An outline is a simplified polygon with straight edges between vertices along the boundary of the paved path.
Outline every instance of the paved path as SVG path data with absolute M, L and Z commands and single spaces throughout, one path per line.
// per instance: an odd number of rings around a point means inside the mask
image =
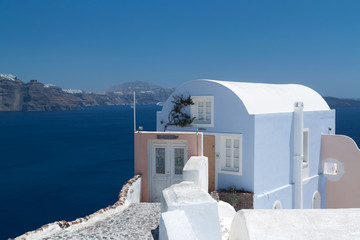
M 158 239 L 158 227 L 160 219 L 161 208 L 159 203 L 138 203 L 136 204 L 132 204 L 126 209 L 123 212 L 115 214 L 110 217 L 78 230 L 72 231 L 65 230 L 44 239 L 49 240 L 70 239 L 68 240 L 103 239 L 111 240 L 132 239 Z

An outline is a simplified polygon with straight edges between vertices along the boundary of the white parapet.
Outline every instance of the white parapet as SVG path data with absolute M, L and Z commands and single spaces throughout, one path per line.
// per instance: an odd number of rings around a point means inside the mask
M 125 204 L 131 205 L 129 204 L 134 203 L 140 203 L 141 198 L 141 194 L 142 178 L 140 178 L 133 182 L 129 188 L 128 193 L 127 191 L 127 196 Z
M 192 230 L 196 238 L 200 240 L 217 240 L 221 239 L 221 230 L 217 202 L 204 190 L 197 186 L 192 182 L 182 182 L 163 190 L 162 199 L 162 212 L 169 212 L 178 210 L 183 211 L 187 219 L 184 224 L 188 224 L 191 226 L 191 232 L 189 228 L 183 229 L 183 231 L 189 231 L 189 233 L 185 233 L 190 235 Z M 174 215 L 162 215 L 162 219 L 163 223 L 160 227 L 160 239 L 171 239 L 170 236 L 173 236 L 173 232 L 169 232 L 173 228 L 168 228 L 164 229 L 164 227 L 171 224 L 167 221 L 175 221 Z M 164 231 L 167 232 L 167 236 L 164 236 Z
M 231 224 L 235 215 L 236 215 L 236 212 L 233 206 L 226 202 L 220 201 L 218 203 L 218 209 L 220 221 L 221 230 L 222 234 L 222 239 L 226 239 L 227 240 L 229 238 L 229 234 L 231 226 Z
M 267 240 L 290 239 L 294 240 L 307 239 L 332 240 L 343 239 L 341 240 L 360 239 L 360 209 L 297 209 L 293 210 L 241 210 L 237 212 L 231 226 L 229 240 L 253 240 L 258 239 Z
M 180 210 L 174 210 L 176 211 L 171 211 L 162 213 L 161 215 L 159 236 L 161 240 L 182 240 L 186 239 L 188 240 L 197 239 L 195 234 L 186 216 L 184 211 Z
M 233 206 L 228 203 L 223 201 L 219 201 L 218 204 L 219 217 L 222 218 L 231 218 L 231 219 L 235 216 L 236 212 L 236 211 Z
M 201 188 L 207 192 L 208 190 L 208 158 L 204 156 L 192 156 L 187 162 L 184 167 L 183 170 L 183 180 L 186 181 L 190 181 Z

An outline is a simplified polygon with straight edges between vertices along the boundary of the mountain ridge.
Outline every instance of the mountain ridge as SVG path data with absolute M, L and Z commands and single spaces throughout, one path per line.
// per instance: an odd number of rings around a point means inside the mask
M 16 77 L 10 74 L 0 74 L 0 111 L 50 111 L 69 110 L 82 109 L 88 106 L 119 105 L 129 105 L 133 103 L 133 91 L 135 91 L 137 104 L 154 104 L 165 101 L 175 89 L 169 88 L 164 88 L 157 85 L 139 81 L 120 84 L 111 88 L 107 91 L 102 93 L 90 92 L 85 92 L 81 90 L 71 89 L 64 89 L 52 84 L 44 84 L 35 80 L 31 80 L 26 84 Z
M 171 94 L 176 89 L 172 88 L 165 88 L 155 84 L 141 81 L 127 82 L 116 85 L 101 93 L 91 92 L 86 92 L 81 90 L 71 89 L 63 89 L 57 86 L 50 84 L 44 84 L 35 80 L 31 80 L 27 83 L 23 82 L 15 76 L 8 74 L 0 74 L 0 111 L 50 111 L 69 110 L 82 109 L 88 106 L 121 105 L 129 105 L 133 104 L 133 92 L 136 92 L 136 100 L 137 104 L 154 104 L 166 101 Z M 325 96 L 324 99 L 332 109 L 337 108 L 341 108 L 360 107 L 360 99 L 350 99 Z
M 151 83 L 142 81 L 134 81 L 132 82 L 125 82 L 114 86 L 105 91 L 107 92 L 111 92 L 124 91 L 124 90 L 129 91 L 142 91 L 152 89 L 173 89 L 171 88 L 165 88 L 156 84 Z

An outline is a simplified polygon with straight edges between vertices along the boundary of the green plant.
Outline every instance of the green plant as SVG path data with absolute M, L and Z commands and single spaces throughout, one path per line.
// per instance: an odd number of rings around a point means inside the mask
M 236 192 L 236 187 L 233 185 L 229 187 L 229 191 L 233 193 Z
M 235 209 L 236 207 L 239 203 L 239 201 L 236 188 L 233 184 L 232 186 L 229 187 L 229 192 L 231 193 L 229 197 L 229 202 Z
M 191 96 L 185 97 L 182 94 L 178 96 L 173 96 L 174 101 L 170 101 L 173 103 L 173 108 L 169 113 L 168 118 L 168 122 L 164 127 L 164 131 L 166 131 L 167 127 L 170 126 L 177 126 L 184 127 L 192 124 L 192 123 L 195 119 L 195 117 L 191 118 L 188 114 L 184 112 L 184 108 L 191 105 L 195 105 L 191 98 Z
M 230 205 L 231 205 L 235 208 L 237 208 L 238 203 L 239 205 L 239 200 L 237 195 L 236 193 L 232 193 L 229 198 L 229 201 Z

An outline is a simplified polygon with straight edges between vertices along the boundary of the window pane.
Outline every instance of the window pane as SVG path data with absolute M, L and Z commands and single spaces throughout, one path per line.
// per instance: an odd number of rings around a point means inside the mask
M 156 148 L 156 173 L 161 174 L 165 174 L 165 148 Z
M 240 140 L 236 139 L 234 141 L 234 148 L 239 148 L 239 141 Z
M 226 139 L 226 148 L 231 148 L 231 139 Z
M 198 113 L 197 120 L 199 121 L 203 121 L 204 119 L 204 115 L 203 102 L 198 102 Z
M 205 104 L 206 108 L 205 110 L 206 116 L 206 121 L 211 122 L 211 102 L 209 101 L 208 100 Z
M 231 158 L 228 158 L 227 156 L 226 161 L 226 167 L 229 167 L 230 169 L 231 165 Z
M 239 158 L 234 158 L 234 168 L 239 168 Z
M 239 158 L 239 148 L 234 148 L 234 158 Z
M 211 106 L 206 106 L 206 113 L 211 114 Z
M 181 175 L 183 173 L 184 163 L 184 148 L 175 148 L 175 160 L 174 158 L 175 164 L 174 163 L 175 169 L 175 174 L 177 174 Z
M 211 114 L 206 114 L 206 121 L 211 121 Z
M 227 148 L 226 151 L 226 157 L 231 157 L 231 148 Z
M 202 114 L 198 114 L 198 119 L 196 120 L 204 120 L 204 115 Z

